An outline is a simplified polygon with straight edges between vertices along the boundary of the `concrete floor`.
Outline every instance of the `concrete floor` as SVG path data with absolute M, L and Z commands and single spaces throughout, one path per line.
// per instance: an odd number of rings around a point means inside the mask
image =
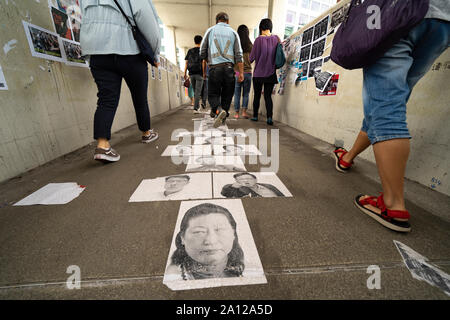
M 441 290 L 412 278 L 392 241 L 398 240 L 423 255 L 444 271 L 450 272 L 450 198 L 412 182 L 406 182 L 407 206 L 411 213 L 412 233 L 401 234 L 388 230 L 356 209 L 351 201 L 357 193 L 377 194 L 382 189 L 376 179 L 375 165 L 360 160 L 352 173 L 342 174 L 334 170 L 333 147 L 277 122 L 273 128 L 280 128 L 280 168 L 277 175 L 295 197 L 280 198 L 243 199 L 244 209 L 269 283 L 262 285 L 227 287 L 173 292 L 163 285 L 162 279 L 181 201 L 128 203 L 128 199 L 142 180 L 184 172 L 185 165 L 176 166 L 166 157 L 159 156 L 170 142 L 171 132 L 177 128 L 193 129 L 192 110 L 178 109 L 155 118 L 154 125 L 161 139 L 149 145 L 142 145 L 135 125 L 115 134 L 112 143 L 122 158 L 117 164 L 103 165 L 92 160 L 93 144 L 0 185 L 0 299 L 450 299 Z M 64 206 L 13 207 L 12 204 L 50 182 L 76 182 L 87 187 L 80 197 Z M 68 290 L 65 286 L 66 270 L 71 264 L 81 267 L 82 290 Z M 365 271 L 370 264 L 381 267 L 381 290 L 369 290 L 365 284 L 370 275 Z M 265 122 L 255 123 L 242 119 L 228 122 L 229 128 L 266 128 Z M 247 171 L 259 171 L 260 165 L 247 165 Z

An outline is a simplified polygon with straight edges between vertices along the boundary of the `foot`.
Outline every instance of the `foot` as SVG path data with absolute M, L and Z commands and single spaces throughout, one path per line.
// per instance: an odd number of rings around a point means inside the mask
M 152 129 L 151 128 L 148 135 L 143 135 L 142 138 L 142 142 L 145 143 L 149 143 L 158 139 L 159 138 L 159 134 L 155 131 Z
M 249 117 L 249 115 L 247 114 L 245 109 L 244 108 L 241 115 L 244 119 L 248 119 Z
M 334 151 L 336 163 L 335 167 L 337 171 L 344 173 L 348 172 L 351 167 L 352 167 L 353 163 L 353 161 L 348 156 L 348 152 L 346 149 L 341 147 L 337 147 Z
M 235 119 L 239 119 L 239 114 L 237 113 L 235 113 L 234 117 Z
M 194 109 L 193 113 L 196 114 L 200 114 L 201 112 L 197 109 L 194 108 Z
M 216 112 L 212 110 L 211 109 L 210 116 L 211 118 L 215 118 L 216 116 Z
M 104 163 L 116 162 L 120 160 L 120 156 L 115 150 L 110 147 L 109 149 L 105 149 L 97 147 L 95 150 L 94 155 L 94 160 L 100 161 Z
M 257 117 L 254 117 L 249 120 L 254 121 L 256 121 L 254 122 L 258 121 L 258 118 Z
M 268 118 L 267 120 L 267 124 L 269 125 L 273 125 L 273 122 L 272 118 Z
M 225 124 L 226 119 L 228 115 L 227 116 L 227 111 L 223 110 L 222 110 L 215 120 L 213 127 L 215 128 L 219 128 L 218 127 Z
M 383 198 L 383 193 L 378 198 L 373 196 L 359 195 L 355 198 L 354 203 L 360 210 L 384 226 L 392 230 L 400 232 L 409 232 L 411 229 L 410 225 L 408 221 L 410 216 L 408 211 L 404 210 L 393 210 L 386 208 Z

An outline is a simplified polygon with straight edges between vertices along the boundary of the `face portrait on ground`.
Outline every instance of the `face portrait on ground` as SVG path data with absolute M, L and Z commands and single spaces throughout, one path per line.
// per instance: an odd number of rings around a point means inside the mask
M 275 173 L 271 172 L 245 172 L 241 173 L 213 173 L 214 189 L 214 198 L 245 198 L 249 197 L 253 198 L 268 197 L 292 197 L 292 195 Z
M 215 145 L 234 145 L 234 138 L 230 137 L 196 137 L 194 141 L 195 146 L 196 145 L 208 145 L 206 144 Z
M 188 163 L 186 170 L 187 172 L 200 171 L 233 171 L 237 172 L 246 171 L 244 164 L 239 156 L 201 156 L 199 157 L 193 156 L 189 158 Z
M 178 157 L 191 156 L 207 156 L 212 154 L 212 150 L 211 145 L 186 145 L 180 144 L 178 145 L 171 145 L 166 148 L 162 155 L 163 156 L 169 156 L 173 157 L 180 156 Z
M 222 286 L 254 284 L 267 282 L 245 214 L 242 204 L 239 200 L 206 200 L 204 201 L 185 201 L 181 203 L 165 273 L 163 283 L 173 290 L 183 290 Z
M 214 145 L 214 154 L 217 155 L 224 155 L 228 156 L 239 155 L 262 155 L 262 154 L 255 145 L 239 145 L 233 144 L 235 145 Z
M 212 197 L 211 186 L 211 174 L 207 173 L 197 173 L 195 174 L 185 174 L 175 175 L 153 179 L 147 179 L 142 181 L 130 198 L 129 202 L 162 201 L 200 199 L 207 199 Z M 197 188 L 200 184 L 203 188 Z

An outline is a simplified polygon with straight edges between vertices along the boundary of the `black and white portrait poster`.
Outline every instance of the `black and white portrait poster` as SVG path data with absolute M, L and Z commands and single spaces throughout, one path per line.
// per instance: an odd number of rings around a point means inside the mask
M 302 40 L 302 46 L 304 46 L 311 43 L 313 38 L 314 28 L 315 27 L 312 27 L 308 29 L 303 33 Z
M 211 173 L 196 173 L 192 174 L 179 174 L 153 179 L 146 179 L 142 181 L 130 198 L 128 202 L 164 201 L 177 200 L 204 199 L 208 199 L 212 198 L 212 190 Z
M 233 137 L 220 137 L 212 136 L 210 137 L 196 137 L 194 141 L 195 146 L 196 145 L 208 145 L 206 144 L 215 145 L 229 145 L 234 144 L 234 140 Z
M 314 26 L 314 29 L 313 42 L 327 35 L 328 26 L 329 20 L 329 16 L 327 16 L 319 22 Z
M 321 72 L 322 63 L 323 59 L 321 58 L 315 60 L 310 62 L 308 75 L 308 79 L 310 77 L 314 77 L 315 73 L 320 72 Z
M 171 145 L 167 146 L 167 147 L 161 156 L 168 156 L 173 157 L 180 156 L 178 157 L 185 156 L 196 156 L 211 155 L 212 153 L 212 145 L 191 145 L 179 144 L 177 145 Z
M 220 172 L 220 171 L 239 172 L 246 171 L 244 164 L 240 156 L 191 156 L 188 161 L 188 164 L 186 170 L 188 172 L 209 172 L 213 171 Z
M 255 145 L 247 145 L 233 144 L 230 144 L 226 145 L 213 145 L 214 154 L 216 155 L 229 156 L 240 156 L 253 155 L 257 156 L 258 155 L 262 155 L 262 154 Z
M 325 44 L 326 40 L 324 37 L 323 39 L 316 42 L 312 45 L 311 55 L 310 59 L 313 60 L 317 58 L 322 56 L 325 49 Z
M 310 44 L 306 46 L 301 48 L 300 52 L 300 56 L 299 61 L 301 62 L 308 61 L 310 57 L 311 51 L 311 49 L 312 45 Z
M 29 45 L 32 56 L 45 59 L 54 61 L 63 62 L 62 42 L 57 34 L 47 30 L 38 26 L 33 25 L 25 21 L 22 21 L 24 26 L 25 32 Z
M 172 290 L 187 290 L 216 287 L 261 284 L 266 284 L 267 282 L 262 265 L 241 200 L 217 200 L 185 201 L 181 203 L 168 257 L 163 283 Z
M 246 198 L 253 197 L 251 198 L 270 197 L 291 197 L 293 196 L 274 172 L 242 172 L 240 173 L 213 173 L 214 189 L 214 198 Z
M 316 72 L 314 75 L 316 85 L 316 89 L 320 91 L 320 92 L 324 92 L 334 75 L 335 74 L 327 71 L 323 72 Z

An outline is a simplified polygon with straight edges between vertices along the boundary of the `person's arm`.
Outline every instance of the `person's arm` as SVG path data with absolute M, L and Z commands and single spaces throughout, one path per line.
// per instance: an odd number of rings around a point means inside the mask
M 161 37 L 159 29 L 158 16 L 157 12 L 151 0 L 144 1 L 142 0 L 130 0 L 130 4 L 132 8 L 134 18 L 139 29 L 149 43 L 155 55 L 155 62 L 159 65 L 160 61 L 160 57 Z
M 207 70 L 207 60 L 202 60 L 202 67 L 203 75 L 203 79 L 206 79 L 207 75 L 206 76 Z
M 187 55 L 186 53 L 185 62 L 184 77 L 185 80 L 187 77 L 188 60 L 189 59 L 190 51 L 189 49 Z
M 244 72 L 243 57 L 243 53 L 241 45 L 239 35 L 235 32 L 234 31 L 235 36 L 234 49 L 234 56 L 235 62 L 237 65 L 239 72 L 238 82 L 243 82 L 244 80 Z
M 202 40 L 200 47 L 200 58 L 202 61 L 202 67 L 203 79 L 206 79 L 206 74 L 207 64 L 209 45 L 209 36 L 210 30 L 211 29 L 207 30 Z
M 252 49 L 250 53 L 249 58 L 250 63 L 253 63 L 255 61 L 256 55 L 256 51 L 257 51 L 259 47 L 258 38 L 257 38 L 254 43 Z

